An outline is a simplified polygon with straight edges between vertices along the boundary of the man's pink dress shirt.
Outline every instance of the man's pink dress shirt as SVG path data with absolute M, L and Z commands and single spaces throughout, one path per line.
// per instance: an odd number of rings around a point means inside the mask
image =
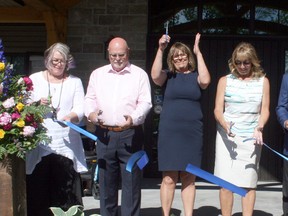
M 149 79 L 147 73 L 142 69 L 134 65 L 129 63 L 121 72 L 115 72 L 110 64 L 96 69 L 92 73 L 90 77 L 85 98 L 85 115 L 88 117 L 91 112 L 98 112 L 99 110 L 103 111 L 99 117 L 104 123 L 104 125 L 115 126 L 122 126 L 125 122 L 124 115 L 130 115 L 132 118 L 134 126 L 144 123 L 147 114 L 152 106 L 151 101 L 151 89 Z

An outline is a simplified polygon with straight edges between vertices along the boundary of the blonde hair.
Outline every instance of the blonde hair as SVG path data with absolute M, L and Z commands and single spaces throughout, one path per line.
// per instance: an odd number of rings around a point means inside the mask
M 253 78 L 259 78 L 266 75 L 265 74 L 264 71 L 260 64 L 260 61 L 258 57 L 255 49 L 253 45 L 249 43 L 245 42 L 242 42 L 237 45 L 232 54 L 231 60 L 230 58 L 228 62 L 228 63 L 230 70 L 230 71 L 234 76 L 238 77 L 240 76 L 238 72 L 236 67 L 237 67 L 235 62 L 236 62 L 238 57 L 241 56 L 243 56 L 248 59 L 251 63 L 251 73 Z
M 167 58 L 167 63 L 168 67 L 171 72 L 175 72 L 176 70 L 176 69 L 173 63 L 173 58 L 174 54 L 180 50 L 181 51 L 185 54 L 187 55 L 188 61 L 188 68 L 190 71 L 194 71 L 196 68 L 196 62 L 194 57 L 192 53 L 190 48 L 186 45 L 185 44 L 180 42 L 177 42 L 173 44 L 170 49 Z

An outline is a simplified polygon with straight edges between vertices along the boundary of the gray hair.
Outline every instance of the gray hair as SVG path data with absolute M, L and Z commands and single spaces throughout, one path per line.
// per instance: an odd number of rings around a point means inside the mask
M 59 43 L 55 43 L 45 50 L 44 55 L 44 63 L 46 68 L 49 69 L 52 67 L 52 60 L 53 54 L 57 51 L 62 55 L 66 63 L 66 71 L 68 71 L 70 69 L 75 68 L 75 62 L 73 57 L 70 52 L 70 49 L 66 44 L 58 42 Z

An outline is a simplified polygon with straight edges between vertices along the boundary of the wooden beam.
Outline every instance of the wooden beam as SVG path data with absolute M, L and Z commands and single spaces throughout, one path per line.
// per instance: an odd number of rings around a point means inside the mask
M 66 42 L 67 32 L 67 26 L 68 12 L 69 8 L 75 5 L 82 0 L 24 0 L 25 6 L 23 7 L 0 7 L 0 23 L 45 23 L 47 32 L 47 45 L 49 46 L 56 42 Z
M 21 7 L 23 8 L 16 7 L 10 8 L 12 7 L 0 7 L 0 23 L 44 23 L 43 17 L 41 12 L 34 10 L 28 7 Z
M 52 11 L 65 12 L 70 8 L 75 5 L 79 3 L 82 0 L 24 0 L 25 4 L 37 10 L 44 11 L 50 10 Z
M 45 21 L 47 33 L 47 46 L 49 46 L 57 42 L 61 42 L 65 43 L 66 42 L 67 32 L 67 16 L 64 15 L 56 12 L 47 11 L 42 13 Z
M 47 3 L 39 0 L 24 0 L 25 5 L 35 9 L 38 11 L 42 11 L 53 10 L 53 8 L 46 4 Z

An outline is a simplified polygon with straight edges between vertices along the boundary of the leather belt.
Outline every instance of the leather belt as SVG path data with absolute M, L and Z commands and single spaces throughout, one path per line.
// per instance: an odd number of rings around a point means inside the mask
M 133 127 L 126 128 L 128 127 L 114 126 L 101 125 L 97 125 L 103 129 L 106 129 L 110 131 L 117 132 L 121 132 L 128 129 L 132 128 Z

